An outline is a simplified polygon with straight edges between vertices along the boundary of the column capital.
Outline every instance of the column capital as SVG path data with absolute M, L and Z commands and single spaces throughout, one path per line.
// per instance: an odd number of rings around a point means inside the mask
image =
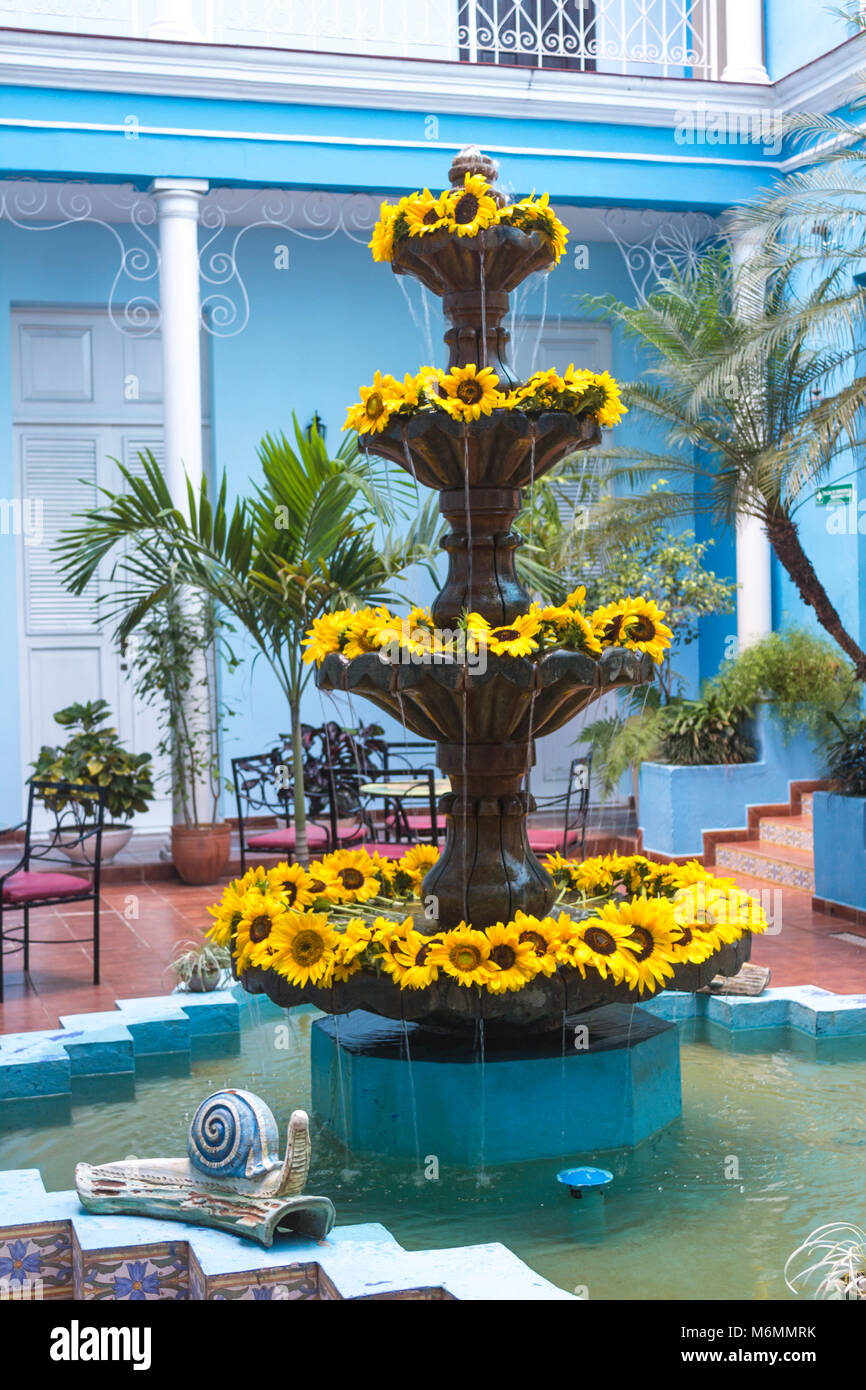
M 155 197 L 166 194 L 185 194 L 192 195 L 197 198 L 207 193 L 209 189 L 209 182 L 205 180 L 189 178 L 157 177 L 151 183 L 148 191 Z

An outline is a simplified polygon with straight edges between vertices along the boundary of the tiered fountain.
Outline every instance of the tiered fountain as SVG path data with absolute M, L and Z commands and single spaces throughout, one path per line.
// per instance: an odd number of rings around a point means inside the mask
M 415 1152 L 471 1163 L 479 1152 L 478 1123 L 484 1126 L 488 1157 L 503 1159 L 637 1143 L 679 1114 L 679 1060 L 675 1028 L 635 1008 L 627 985 L 566 971 L 536 978 L 517 994 L 483 995 L 444 977 L 424 990 L 400 991 L 389 978 L 360 974 L 325 989 L 298 988 L 270 971 L 250 967 L 242 977 L 246 988 L 286 1006 L 310 1000 L 333 1016 L 314 1026 L 314 1105 L 356 1150 Z M 535 660 L 489 655 L 483 671 L 453 660 L 400 665 L 375 652 L 349 660 L 339 652 L 326 656 L 317 676 L 320 689 L 362 695 L 403 722 L 414 735 L 437 742 L 439 766 L 452 785 L 442 804 L 447 830 L 444 852 L 424 881 L 423 894 L 438 902 L 438 916 L 418 931 L 437 932 L 465 921 L 481 927 L 513 918 L 518 909 L 544 917 L 555 899 L 554 881 L 528 846 L 526 819 L 534 804 L 525 787 L 537 737 L 553 733 L 609 689 L 648 681 L 653 663 L 639 653 L 611 646 L 598 658 L 573 650 L 555 650 Z M 468 424 L 437 412 L 396 420 L 361 444 L 412 472 L 418 482 L 437 490 L 450 533 L 443 540 L 450 571 L 432 610 L 437 627 L 454 630 L 464 610 L 479 613 L 493 626 L 508 625 L 531 603 L 514 570 L 518 538 L 511 529 L 525 488 L 566 456 L 601 442 L 595 417 L 562 412 L 529 416 L 513 409 L 496 409 Z M 530 273 L 552 269 L 555 252 L 544 234 L 499 224 L 466 238 L 443 229 L 394 243 L 394 273 L 412 275 L 442 298 L 450 367 L 491 365 L 504 382 L 513 380 L 507 364 L 509 295 Z M 671 987 L 694 991 L 719 973 L 736 974 L 749 952 L 749 934 L 700 965 L 678 965 Z M 456 158 L 449 175 L 456 189 L 470 172 L 495 182 L 496 166 L 473 149 Z M 467 1066 L 481 1047 L 495 1079 L 486 1086 L 483 1121 L 478 1120 L 478 1067 Z M 519 1130 L 512 1119 L 522 1105 L 524 1118 Z

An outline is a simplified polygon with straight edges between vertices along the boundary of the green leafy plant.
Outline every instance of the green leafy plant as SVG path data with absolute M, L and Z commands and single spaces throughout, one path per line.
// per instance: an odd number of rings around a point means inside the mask
M 704 512 L 718 525 L 732 526 L 739 516 L 758 520 L 780 563 L 822 627 L 852 661 L 859 679 L 866 679 L 866 653 L 846 627 L 803 545 L 798 512 L 813 500 L 815 488 L 842 458 L 851 468 L 852 449 L 861 443 L 859 413 L 866 395 L 859 362 L 859 335 L 851 330 L 862 315 L 864 297 L 841 291 L 847 267 L 840 265 L 814 282 L 802 282 L 796 262 L 779 264 L 766 279 L 750 265 L 746 274 L 735 275 L 727 247 L 714 247 L 683 274 L 672 267 L 645 302 L 633 306 L 609 297 L 587 299 L 587 306 L 614 322 L 643 349 L 644 375 L 623 388 L 623 397 L 637 422 L 645 420 L 665 430 L 664 450 L 654 453 L 639 445 L 606 448 L 595 453 L 609 497 L 593 522 L 612 536 L 644 530 L 656 520 L 689 519 Z M 842 303 L 848 308 L 848 342 L 828 338 L 820 332 Z M 828 400 L 827 385 L 853 372 L 857 381 Z M 672 482 L 665 489 L 642 490 L 661 475 Z M 623 488 L 637 485 L 641 490 L 625 496 Z
M 757 750 L 744 732 L 751 712 L 747 706 L 728 701 L 716 691 L 708 688 L 698 700 L 675 700 L 661 710 L 658 727 L 659 739 L 654 761 L 681 766 L 691 766 L 746 763 L 756 760 Z
M 799 732 L 807 733 L 820 751 L 839 729 L 846 716 L 857 711 L 861 689 L 852 666 L 841 654 L 835 645 L 799 627 L 792 627 L 766 636 L 723 665 L 712 685 L 728 703 L 754 709 L 761 704 L 769 704 L 787 739 Z
M 433 497 L 419 509 L 413 483 L 373 458 L 360 461 L 356 439 L 346 439 L 332 458 L 315 426 L 304 432 L 294 420 L 294 448 L 284 435 L 264 437 L 258 450 L 263 477 L 250 496 L 228 503 L 228 482 L 224 473 L 213 498 L 205 485 L 199 494 L 188 484 L 185 512 L 178 507 L 152 455 L 142 456 L 143 477 L 119 465 L 126 489 L 119 494 L 104 490 L 99 507 L 85 514 L 57 546 L 58 565 L 70 590 L 81 594 L 110 554 L 115 556 L 101 616 L 114 624 L 122 642 L 179 587 L 200 594 L 244 629 L 273 673 L 287 701 L 291 735 L 296 857 L 308 858 L 300 706 L 313 669 L 303 663 L 301 641 L 312 620 L 333 607 L 387 602 L 398 578 L 410 565 L 421 564 L 434 574 L 441 523 Z
M 231 969 L 231 953 L 229 948 L 215 945 L 209 941 L 184 940 L 175 944 L 168 967 L 173 974 L 176 982 L 194 990 L 210 990 L 218 983 L 221 973 Z
M 155 794 L 152 778 L 152 758 L 150 753 L 135 754 L 128 751 L 118 738 L 116 728 L 108 724 L 111 709 L 105 699 L 72 704 L 54 714 L 55 723 L 73 732 L 66 743 L 56 747 L 43 745 L 33 766 L 33 779 L 82 785 L 96 785 L 104 789 L 107 820 L 114 823 L 128 822 L 134 814 L 146 811 Z M 41 799 L 60 811 L 70 801 L 78 801 L 90 815 L 94 805 L 88 799 L 72 792 L 64 796 L 45 793 Z
M 861 717 L 856 722 L 840 729 L 839 735 L 827 748 L 827 767 L 832 790 L 847 796 L 866 797 L 866 718 Z
M 220 735 L 231 710 L 219 697 L 216 668 L 218 656 L 222 655 L 231 669 L 238 663 L 224 636 L 230 626 L 218 616 L 215 606 L 207 597 L 173 588 L 147 612 L 123 647 L 137 696 L 155 708 L 161 736 L 156 751 L 169 766 L 175 821 L 189 827 L 218 823 L 221 786 Z

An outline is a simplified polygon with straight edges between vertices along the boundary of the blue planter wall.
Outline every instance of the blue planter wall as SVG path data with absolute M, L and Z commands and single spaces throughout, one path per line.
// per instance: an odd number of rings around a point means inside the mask
M 827 792 L 815 792 L 813 796 L 813 827 L 815 870 L 815 895 L 826 900 L 866 911 L 866 798 L 845 796 Z
M 686 767 L 644 762 L 639 774 L 639 817 L 645 849 L 677 856 L 703 854 L 703 830 L 735 828 L 747 825 L 747 806 L 788 800 L 790 781 L 815 779 L 822 774 L 821 761 L 810 740 L 799 734 L 786 743 L 774 718 L 763 712 L 759 718 L 757 740 L 761 760 L 751 764 Z

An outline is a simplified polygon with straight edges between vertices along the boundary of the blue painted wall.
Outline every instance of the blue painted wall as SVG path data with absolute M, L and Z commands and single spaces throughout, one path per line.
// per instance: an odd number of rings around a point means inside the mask
M 854 27 L 837 12 L 843 9 L 843 5 L 824 4 L 817 0 L 764 0 L 765 24 L 765 64 L 772 81 L 776 81 L 839 45 L 855 32 Z

